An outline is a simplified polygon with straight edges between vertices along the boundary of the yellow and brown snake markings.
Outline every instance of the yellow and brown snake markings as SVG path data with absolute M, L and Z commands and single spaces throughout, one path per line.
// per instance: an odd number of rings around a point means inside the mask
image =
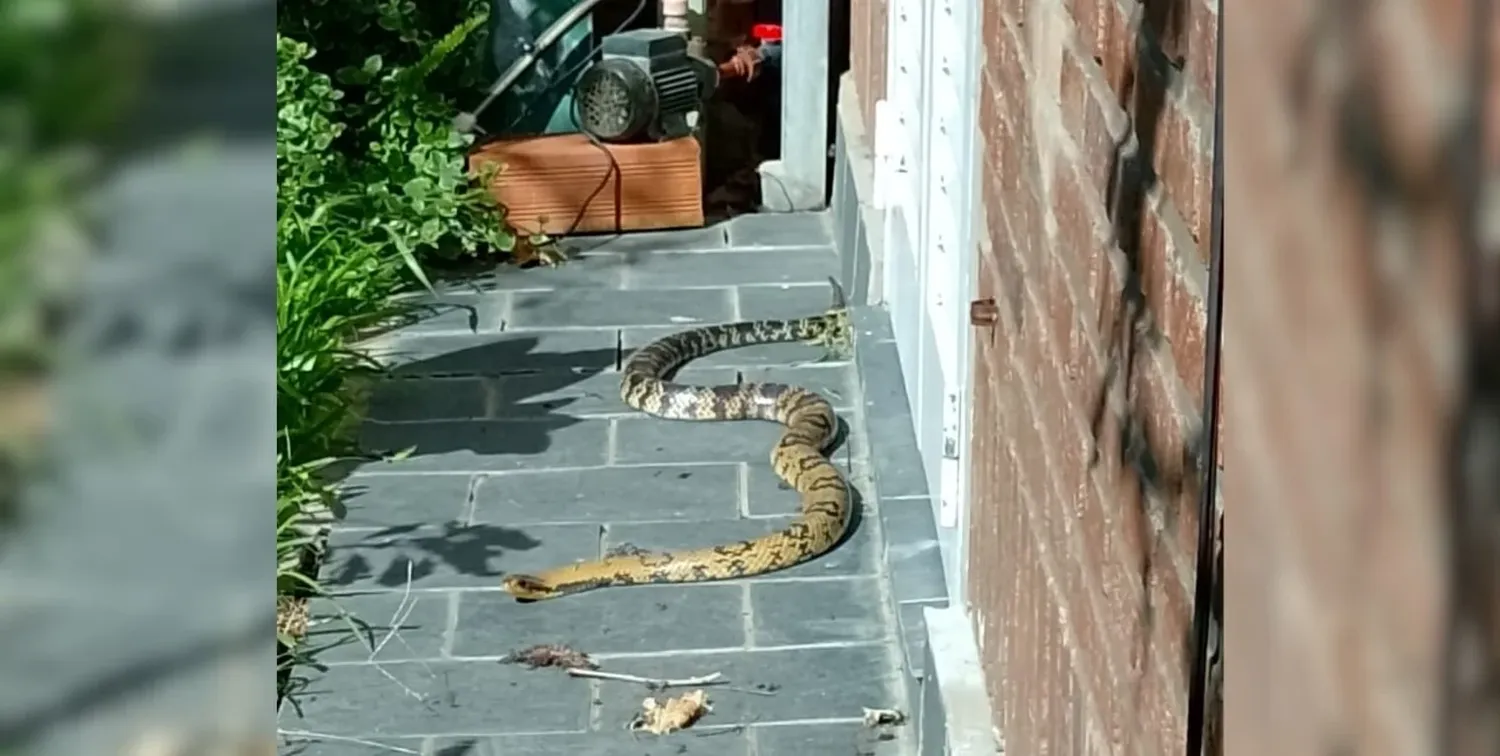
M 770 454 L 774 472 L 801 495 L 800 515 L 786 528 L 754 539 L 677 552 L 631 551 L 597 560 L 558 567 L 532 575 L 513 574 L 506 577 L 502 587 L 520 601 L 536 601 L 603 587 L 659 583 L 691 583 L 751 576 L 791 567 L 825 553 L 841 540 L 850 522 L 851 497 L 848 483 L 822 452 L 838 431 L 836 414 L 827 399 L 805 388 L 776 383 L 699 386 L 674 383 L 663 377 L 690 360 L 721 350 L 750 345 L 801 341 L 823 346 L 835 354 L 847 354 L 853 338 L 842 298 L 835 287 L 835 307 L 824 314 L 791 320 L 760 320 L 703 327 L 667 336 L 636 351 L 624 366 L 620 394 L 628 406 L 659 418 L 698 421 L 755 419 L 778 422 L 787 428 Z

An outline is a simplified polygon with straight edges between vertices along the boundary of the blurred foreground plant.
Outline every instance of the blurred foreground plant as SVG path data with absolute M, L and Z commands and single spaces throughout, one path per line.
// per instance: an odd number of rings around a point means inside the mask
M 126 8 L 112 0 L 8 0 L 0 4 L 0 127 L 0 521 L 8 525 L 19 512 L 19 488 L 48 424 L 46 383 L 61 322 L 70 303 L 73 284 L 90 251 L 80 201 L 98 163 L 98 146 L 118 121 L 136 90 L 142 70 L 141 40 Z

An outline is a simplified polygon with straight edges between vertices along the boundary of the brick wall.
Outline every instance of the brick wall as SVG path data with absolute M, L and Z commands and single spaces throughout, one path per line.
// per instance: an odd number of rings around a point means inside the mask
M 1225 319 L 1225 425 L 1231 429 L 1224 497 L 1238 534 L 1227 565 L 1226 615 L 1256 618 L 1256 632 L 1234 634 L 1233 694 L 1226 696 L 1226 746 L 1235 753 L 1431 754 L 1442 722 L 1438 714 L 1447 575 L 1444 475 L 1451 453 L 1445 439 L 1459 374 L 1455 172 L 1440 159 L 1452 125 L 1446 105 L 1463 101 L 1456 72 L 1465 46 L 1467 3 L 1382 0 L 1365 4 L 1299 2 L 1241 9 L 1226 40 L 1227 136 L 1228 294 Z M 1495 743 L 1454 753 L 1496 753 Z
M 976 332 L 976 401 L 970 591 L 993 704 L 1010 753 L 1162 754 L 1180 750 L 1185 729 L 1193 559 L 1196 536 L 1196 450 L 1203 370 L 1210 155 L 1215 13 L 1204 0 L 1143 4 L 1126 0 L 985 0 L 980 108 L 986 233 L 979 252 L 979 297 L 994 299 L 999 322 Z

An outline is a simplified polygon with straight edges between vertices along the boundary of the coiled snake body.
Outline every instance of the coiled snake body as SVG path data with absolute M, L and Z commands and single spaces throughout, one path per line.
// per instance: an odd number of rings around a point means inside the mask
M 775 473 L 801 494 L 801 513 L 787 528 L 753 539 L 679 552 L 639 552 L 563 566 L 536 574 L 507 575 L 502 587 L 520 601 L 536 601 L 603 587 L 657 583 L 690 583 L 743 577 L 771 572 L 802 563 L 825 553 L 841 540 L 850 523 L 850 486 L 822 452 L 839 429 L 835 412 L 824 397 L 806 388 L 776 383 L 699 386 L 674 383 L 664 377 L 687 361 L 721 350 L 755 344 L 801 341 L 824 346 L 833 354 L 848 354 L 852 331 L 836 286 L 834 307 L 825 314 L 793 320 L 759 320 L 704 327 L 667 336 L 636 351 L 624 366 L 620 395 L 627 405 L 659 418 L 689 420 L 771 420 L 787 427 L 770 456 Z

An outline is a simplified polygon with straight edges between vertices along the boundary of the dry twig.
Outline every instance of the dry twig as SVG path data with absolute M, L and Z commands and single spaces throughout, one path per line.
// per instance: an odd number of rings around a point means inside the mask
M 662 690 L 673 687 L 685 687 L 723 684 L 722 674 L 717 672 L 707 675 L 689 678 L 675 679 L 649 678 L 626 674 L 599 671 L 595 668 L 591 669 L 572 668 L 567 671 L 571 676 L 611 680 L 642 684 L 653 690 Z

